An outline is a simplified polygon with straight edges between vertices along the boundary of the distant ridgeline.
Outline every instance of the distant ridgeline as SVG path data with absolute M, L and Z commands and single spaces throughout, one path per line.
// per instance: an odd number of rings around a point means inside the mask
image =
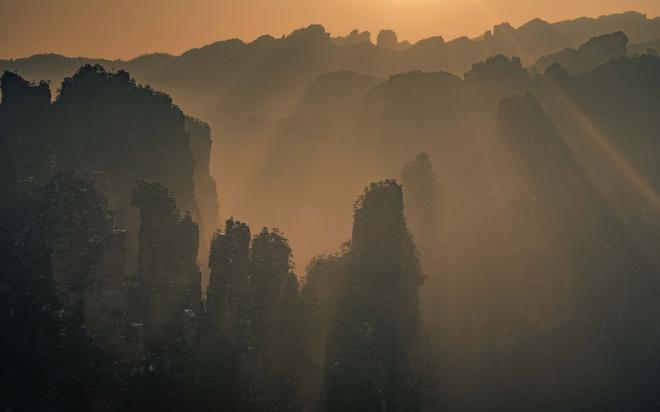
M 56 84 L 84 64 L 100 64 L 107 68 L 128 70 L 140 82 L 167 92 L 189 112 L 215 123 L 259 113 L 277 116 L 283 102 L 288 102 L 319 74 L 342 70 L 385 76 L 410 70 L 443 71 L 461 75 L 475 63 L 497 54 L 520 57 L 524 65 L 532 65 L 541 57 L 569 48 L 575 48 L 594 37 L 621 31 L 628 36 L 632 45 L 631 52 L 640 54 L 652 50 L 657 52 L 660 39 L 660 18 L 651 19 L 636 11 L 593 18 L 582 18 L 554 23 L 536 19 L 516 28 L 505 22 L 475 38 L 461 37 L 447 41 L 439 36 L 421 40 L 413 44 L 398 39 L 392 30 L 381 30 L 374 42 L 371 33 L 356 30 L 344 37 L 331 37 L 322 26 L 314 25 L 295 31 L 286 37 L 276 38 L 266 35 L 248 43 L 235 39 L 221 41 L 188 51 L 179 56 L 159 53 L 140 56 L 128 61 L 96 59 L 45 54 L 12 60 L 0 60 L 0 70 L 15 71 L 31 81 L 48 80 Z

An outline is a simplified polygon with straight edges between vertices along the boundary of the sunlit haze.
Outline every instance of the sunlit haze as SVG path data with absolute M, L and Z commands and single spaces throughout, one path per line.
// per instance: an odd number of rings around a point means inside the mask
M 332 35 L 344 35 L 353 29 L 368 30 L 374 35 L 383 28 L 395 29 L 401 39 L 413 41 L 440 34 L 447 40 L 460 36 L 476 36 L 504 21 L 516 26 L 538 17 L 550 22 L 581 16 L 597 17 L 604 14 L 633 10 L 644 12 L 651 17 L 660 15 L 660 1 L 654 0 L 343 0 L 148 0 L 139 2 L 131 0 L 69 0 L 51 1 L 29 0 L 0 0 L 0 58 L 16 58 L 38 53 L 53 52 L 71 56 L 118 58 L 126 59 L 153 52 L 181 53 L 186 50 L 227 38 L 253 39 L 264 33 L 277 37 L 313 23 L 323 24 Z
M 0 411 L 382 412 L 499 411 L 658 412 L 660 397 L 660 0 L 0 0 Z

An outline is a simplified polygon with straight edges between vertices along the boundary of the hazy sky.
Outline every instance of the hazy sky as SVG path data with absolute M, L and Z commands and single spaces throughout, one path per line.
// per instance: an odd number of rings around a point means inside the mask
M 343 35 L 355 28 L 376 33 L 382 28 L 393 28 L 401 39 L 416 40 L 434 35 L 442 35 L 447 40 L 462 35 L 476 36 L 498 22 L 507 21 L 516 26 L 536 17 L 554 21 L 586 15 L 593 16 L 635 9 L 654 17 L 660 15 L 660 0 L 0 0 L 0 57 L 20 57 L 36 53 L 51 52 L 74 56 L 129 58 L 148 52 L 162 51 L 177 54 L 189 49 L 223 39 L 237 37 L 249 40 L 266 33 L 278 36 L 312 23 L 322 23 L 330 33 Z

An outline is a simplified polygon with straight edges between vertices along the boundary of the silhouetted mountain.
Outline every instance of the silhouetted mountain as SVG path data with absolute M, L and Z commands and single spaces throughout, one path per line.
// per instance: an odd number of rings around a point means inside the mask
M 3 339 L 2 348 L 2 405 L 30 409 L 70 409 L 82 404 L 92 407 L 104 404 L 119 408 L 121 384 L 130 374 L 130 351 L 137 349 L 125 338 L 129 333 L 127 292 L 123 265 L 125 257 L 125 231 L 115 227 L 105 200 L 94 188 L 92 183 L 67 173 L 55 176 L 50 182 L 37 190 L 23 206 L 30 209 L 31 214 L 11 246 L 12 259 L 3 262 L 2 284 L 9 291 L 2 316 L 3 331 L 12 339 Z
M 392 30 L 381 30 L 378 35 L 377 40 L 377 46 L 387 49 L 398 51 L 403 51 L 411 46 L 410 42 L 406 41 L 399 42 L 397 34 Z
M 219 207 L 216 181 L 210 174 L 211 155 L 213 142 L 209 125 L 197 119 L 185 117 L 185 125 L 194 163 L 194 187 L 196 199 L 200 216 L 200 237 L 202 245 L 210 244 L 213 231 L 218 227 L 219 219 Z
M 418 410 L 424 405 L 429 376 L 427 370 L 432 369 L 426 349 L 418 301 L 418 291 L 423 281 L 415 247 L 405 222 L 401 187 L 393 181 L 373 183 L 355 203 L 353 232 L 350 250 L 345 257 L 346 281 L 338 296 L 339 308 L 337 322 L 329 339 L 328 356 L 326 360 L 327 410 L 364 410 L 375 409 Z
M 278 39 L 265 35 L 252 42 L 226 40 L 175 56 L 156 54 L 125 62 L 102 62 L 120 71 L 89 65 L 67 69 L 84 61 L 51 55 L 7 62 L 20 70 L 2 75 L 0 113 L 0 327 L 12 338 L 0 341 L 3 386 L 0 406 L 14 410 L 71 409 L 184 410 L 472 410 L 655 410 L 658 406 L 660 230 L 660 59 L 647 50 L 660 35 L 660 20 L 633 13 L 555 23 L 534 20 L 516 29 L 505 22 L 477 39 L 432 37 L 407 46 L 390 30 L 381 31 L 375 44 L 359 30 L 335 39 L 317 24 Z M 240 214 L 259 228 L 268 223 L 287 230 L 263 228 L 253 236 L 248 225 L 231 217 L 220 230 L 216 177 L 222 194 L 222 215 Z M 21 71 L 65 77 L 56 95 L 46 82 L 32 83 L 20 76 Z M 136 78 L 172 93 L 173 97 L 138 84 L 123 68 L 134 70 Z M 210 123 L 185 115 L 174 100 Z M 386 177 L 401 175 L 403 186 Z
M 344 37 L 339 36 L 331 39 L 336 44 L 342 46 L 353 46 L 357 44 L 364 43 L 371 43 L 371 33 L 367 31 L 361 32 L 356 29 Z
M 0 70 L 14 70 L 31 80 L 49 80 L 55 85 L 83 63 L 100 63 L 109 68 L 129 70 L 139 81 L 169 93 L 192 114 L 212 121 L 214 128 L 219 128 L 226 118 L 242 117 L 260 112 L 271 113 L 282 104 L 273 105 L 268 102 L 286 103 L 293 97 L 299 95 L 305 86 L 321 73 L 342 70 L 356 71 L 377 75 L 386 75 L 413 70 L 443 70 L 461 74 L 476 62 L 497 54 L 519 56 L 524 64 L 531 64 L 544 55 L 569 47 L 576 47 L 593 37 L 619 31 L 625 32 L 633 44 L 660 39 L 660 20 L 647 18 L 640 13 L 631 12 L 596 18 L 586 18 L 549 24 L 537 18 L 516 29 L 506 23 L 496 26 L 493 31 L 475 39 L 461 38 L 443 43 L 437 38 L 422 40 L 412 47 L 397 43 L 392 31 L 384 31 L 381 45 L 370 48 L 367 33 L 357 31 L 344 38 L 331 39 L 321 26 L 310 26 L 278 40 L 265 35 L 248 44 L 240 40 L 222 41 L 175 56 L 160 54 L 145 55 L 129 61 L 106 61 L 46 55 L 22 59 L 0 61 Z M 221 95 L 226 104 L 217 104 Z
M 3 128 L 9 155 L 16 159 L 31 160 L 25 165 L 13 165 L 14 172 L 23 178 L 35 178 L 41 181 L 56 171 L 68 169 L 95 175 L 108 198 L 111 208 L 117 212 L 118 222 L 130 229 L 137 228 L 136 216 L 130 205 L 130 189 L 137 178 L 153 179 L 168 185 L 176 194 L 180 207 L 193 213 L 197 220 L 201 220 L 194 189 L 200 189 L 200 198 L 204 203 L 204 215 L 211 227 L 215 227 L 218 213 L 214 181 L 209 177 L 209 168 L 211 147 L 210 132 L 192 121 L 186 122 L 183 114 L 170 98 L 147 87 L 137 86 L 126 72 L 109 73 L 99 66 L 83 66 L 73 77 L 65 79 L 53 104 L 46 85 L 32 86 L 14 74 L 6 73 L 3 77 L 3 113 L 6 113 Z M 193 129 L 189 138 L 186 126 Z M 21 116 L 29 116 L 25 121 L 21 123 Z
M 627 43 L 628 45 L 628 37 L 622 32 L 618 32 L 612 34 L 595 37 L 582 45 L 576 50 L 572 48 L 564 49 L 556 53 L 543 57 L 536 62 L 534 67 L 541 72 L 542 72 L 550 66 L 557 63 L 561 65 L 565 68 L 572 74 L 578 74 L 585 73 L 615 58 L 624 57 L 628 54 Z

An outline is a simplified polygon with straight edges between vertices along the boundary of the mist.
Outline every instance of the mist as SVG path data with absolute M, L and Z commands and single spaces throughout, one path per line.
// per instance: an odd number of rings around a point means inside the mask
M 101 47 L 93 58 L 46 54 L 0 61 L 0 251 L 0 327 L 3 331 L 0 406 L 8 410 L 289 410 L 301 411 L 534 410 L 656 410 L 658 406 L 660 293 L 660 139 L 660 20 L 636 11 L 582 18 L 592 5 L 563 7 L 572 19 L 550 22 L 514 11 L 490 29 L 445 39 L 440 33 L 399 35 L 406 19 L 383 29 L 331 32 L 328 25 L 306 24 L 281 36 L 251 35 L 255 40 L 223 40 L 177 54 L 154 53 L 123 61 Z M 270 26 L 255 21 L 241 33 L 269 32 Z

